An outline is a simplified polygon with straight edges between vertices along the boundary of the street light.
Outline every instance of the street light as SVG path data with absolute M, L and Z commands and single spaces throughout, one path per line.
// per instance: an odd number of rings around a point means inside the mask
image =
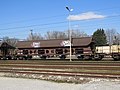
M 31 38 L 33 41 L 33 30 L 32 29 L 30 30 L 31 34 L 30 32 Z
M 71 58 L 71 28 L 70 21 L 70 17 L 68 20 L 68 24 L 69 34 L 70 46 L 70 61 L 72 61 Z M 69 12 L 69 16 L 70 16 L 70 12 L 74 10 L 72 9 L 68 9 L 70 8 L 66 6 L 66 8 Z

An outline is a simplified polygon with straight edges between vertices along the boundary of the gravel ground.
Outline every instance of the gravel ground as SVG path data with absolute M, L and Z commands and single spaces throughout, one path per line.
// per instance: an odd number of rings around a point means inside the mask
M 58 83 L 47 81 L 40 80 L 30 79 L 13 78 L 4 77 L 0 77 L 0 90 L 120 90 L 120 82 L 118 81 L 119 82 L 105 81 L 96 81 L 88 82 L 84 84 L 77 84 L 71 83 L 73 84 L 67 83 Z

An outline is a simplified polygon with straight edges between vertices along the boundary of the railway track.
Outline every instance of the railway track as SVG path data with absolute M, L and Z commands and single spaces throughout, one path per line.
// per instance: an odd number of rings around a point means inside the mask
M 91 77 L 102 77 L 102 75 L 106 78 L 120 78 L 120 75 L 116 73 L 107 73 L 93 72 L 88 72 L 78 71 L 80 72 L 73 71 L 59 70 L 42 70 L 38 69 L 40 70 L 36 69 L 27 69 L 29 68 L 25 69 L 27 68 L 21 68 L 23 69 L 19 68 L 20 69 L 14 68 L 11 69 L 7 68 L 0 68 L 0 72 L 4 72 L 15 73 L 19 73 L 34 74 L 43 74 L 54 75 L 58 75 L 65 76 L 63 75 L 70 76 L 79 76 L 88 77 L 86 76 Z
M 120 62 L 115 62 L 111 61 L 107 62 L 102 62 L 104 61 L 100 62 L 95 61 L 93 62 L 83 62 L 79 61 L 81 62 L 76 61 L 76 62 L 61 61 L 57 62 L 59 61 L 51 61 L 53 62 L 47 61 L 24 61 L 26 62 L 20 61 L 0 61 L 0 72 L 3 73 L 7 73 L 20 74 L 33 75 L 31 74 L 44 75 L 48 75 L 63 76 L 84 77 L 101 78 L 105 78 L 120 79 Z
M 93 60 L 89 61 L 91 60 L 84 61 L 86 60 L 82 61 L 68 61 L 62 60 L 58 60 L 54 59 L 56 60 L 0 60 L 0 63 L 5 63 L 16 64 L 20 63 L 18 64 L 54 64 L 52 65 L 57 64 L 57 65 L 60 64 L 70 64 L 68 65 L 72 64 L 72 65 L 76 64 L 74 65 L 79 64 L 77 65 L 82 64 L 88 64 L 86 63 L 91 64 L 119 64 L 120 66 L 120 61 L 108 61 L 110 60 L 102 61 L 91 61 Z

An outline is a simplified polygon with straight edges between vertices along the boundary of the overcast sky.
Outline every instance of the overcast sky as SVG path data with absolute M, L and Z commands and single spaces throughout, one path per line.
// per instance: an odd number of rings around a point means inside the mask
M 28 35 L 29 34 L 31 29 L 32 29 L 34 33 L 39 33 L 43 35 L 48 31 L 63 31 L 68 30 L 68 20 L 70 20 L 71 24 L 71 29 L 77 29 L 86 33 L 90 35 L 92 35 L 94 31 L 95 31 L 99 28 L 102 28 L 106 30 L 109 29 L 114 29 L 118 32 L 120 33 L 120 9 L 119 11 L 120 5 L 120 0 L 0 0 L 0 38 L 7 36 L 12 37 L 10 38 L 17 37 L 15 38 L 25 39 Z M 70 15 L 69 17 L 69 12 L 66 8 L 67 5 L 71 11 L 70 10 Z

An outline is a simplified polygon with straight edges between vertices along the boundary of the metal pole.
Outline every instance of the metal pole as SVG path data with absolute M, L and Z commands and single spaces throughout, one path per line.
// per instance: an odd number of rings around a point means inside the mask
M 31 38 L 33 41 L 33 30 L 30 30 L 31 34 Z
M 70 57 L 69 55 L 70 61 L 72 61 L 71 56 L 72 52 L 71 54 L 71 46 L 72 46 L 71 42 L 72 44 L 71 39 L 72 41 L 71 36 L 71 27 L 70 20 L 69 18 L 68 23 L 69 34 L 70 46 Z M 66 8 L 69 12 L 69 17 L 70 15 L 71 9 L 70 11 L 69 7 L 66 7 Z
M 71 29 L 70 18 L 69 21 L 69 28 L 70 36 L 69 34 L 70 44 L 70 61 L 72 61 L 71 56 L 72 52 L 71 51 L 71 45 L 72 47 L 71 42 L 72 44 L 71 40 L 72 42 L 71 33 Z M 69 15 L 70 17 L 70 13 L 69 11 Z

